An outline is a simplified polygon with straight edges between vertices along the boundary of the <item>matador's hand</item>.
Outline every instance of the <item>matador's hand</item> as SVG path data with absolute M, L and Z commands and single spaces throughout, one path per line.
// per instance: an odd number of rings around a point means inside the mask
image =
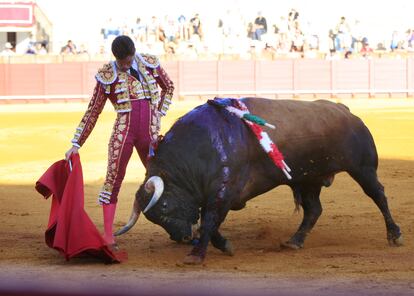
M 75 146 L 72 146 L 65 154 L 65 159 L 68 160 L 72 154 L 78 154 L 78 150 L 79 148 Z

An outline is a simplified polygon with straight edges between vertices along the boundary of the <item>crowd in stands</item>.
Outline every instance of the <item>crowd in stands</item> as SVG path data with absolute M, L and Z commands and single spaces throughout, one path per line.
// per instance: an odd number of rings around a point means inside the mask
M 45 40 L 41 40 L 37 41 L 32 34 L 29 34 L 29 36 L 23 40 L 18 44 L 18 46 L 13 45 L 11 42 L 6 42 L 4 45 L 4 49 L 0 52 L 0 56 L 7 56 L 19 54 L 29 54 L 44 55 L 48 54 L 49 50 L 48 49 L 48 42 Z
M 87 46 L 82 44 L 78 48 L 71 39 L 60 50 L 60 55 L 99 54 L 109 54 L 111 41 L 118 35 L 129 35 L 136 43 L 137 51 L 146 52 L 161 56 L 165 59 L 173 59 L 182 58 L 186 59 L 215 58 L 219 56 L 230 56 L 242 59 L 259 58 L 291 57 L 298 58 L 302 57 L 311 58 L 321 57 L 329 59 L 361 57 L 368 58 L 375 53 L 388 52 L 414 52 L 414 29 L 409 29 L 405 32 L 396 31 L 383 42 L 371 45 L 366 32 L 361 31 L 359 20 L 353 21 L 351 25 L 346 17 L 341 17 L 336 24 L 332 24 L 332 29 L 326 30 L 326 34 L 312 31 L 310 24 L 302 19 L 301 13 L 292 8 L 286 15 L 277 20 L 273 19 L 269 22 L 263 12 L 259 11 L 254 19 L 247 20 L 236 10 L 227 10 L 222 18 L 216 19 L 213 23 L 204 21 L 198 13 L 190 16 L 181 15 L 177 16 L 167 15 L 162 18 L 153 15 L 148 21 L 138 16 L 134 23 L 119 25 L 111 18 L 103 25 L 100 33 L 102 42 L 101 46 L 94 52 L 88 52 Z M 46 45 L 41 42 L 34 42 L 28 47 L 27 54 L 46 54 Z M 1 55 L 8 55 L 13 54 L 12 45 L 8 43 Z

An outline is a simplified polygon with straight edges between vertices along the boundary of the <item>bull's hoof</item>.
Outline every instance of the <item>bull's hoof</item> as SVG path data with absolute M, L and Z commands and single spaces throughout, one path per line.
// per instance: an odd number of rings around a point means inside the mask
M 302 248 L 303 248 L 303 244 L 297 244 L 290 241 L 285 241 L 287 242 L 282 242 L 281 245 L 282 248 L 294 250 L 298 250 Z
M 398 238 L 388 239 L 388 242 L 391 247 L 398 247 L 403 245 L 403 238 L 401 234 Z
M 224 247 L 223 253 L 230 256 L 234 256 L 234 249 L 231 242 L 228 240 L 227 239 Z
M 183 263 L 189 265 L 198 265 L 203 263 L 203 259 L 201 257 L 189 254 L 184 259 Z

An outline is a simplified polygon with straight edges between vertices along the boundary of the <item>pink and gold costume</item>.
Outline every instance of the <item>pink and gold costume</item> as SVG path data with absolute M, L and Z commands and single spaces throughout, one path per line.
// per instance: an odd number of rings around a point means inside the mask
M 132 67 L 127 73 L 119 71 L 115 62 L 105 64 L 95 76 L 97 81 L 92 98 L 72 140 L 72 144 L 78 148 L 82 146 L 93 129 L 99 116 L 108 98 L 118 113 L 108 147 L 108 163 L 106 179 L 99 196 L 99 202 L 103 204 L 116 203 L 121 184 L 125 174 L 126 168 L 134 147 L 135 147 L 145 167 L 151 143 L 157 143 L 160 124 L 160 116 L 165 115 L 171 102 L 174 88 L 173 84 L 155 56 L 136 54 Z

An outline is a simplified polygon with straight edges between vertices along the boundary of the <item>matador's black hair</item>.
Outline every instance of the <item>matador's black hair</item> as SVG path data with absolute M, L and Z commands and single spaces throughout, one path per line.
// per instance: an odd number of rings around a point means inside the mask
M 118 59 L 123 59 L 127 57 L 135 54 L 135 46 L 133 41 L 130 37 L 123 35 L 117 37 L 113 40 L 111 48 L 112 50 L 113 55 Z

